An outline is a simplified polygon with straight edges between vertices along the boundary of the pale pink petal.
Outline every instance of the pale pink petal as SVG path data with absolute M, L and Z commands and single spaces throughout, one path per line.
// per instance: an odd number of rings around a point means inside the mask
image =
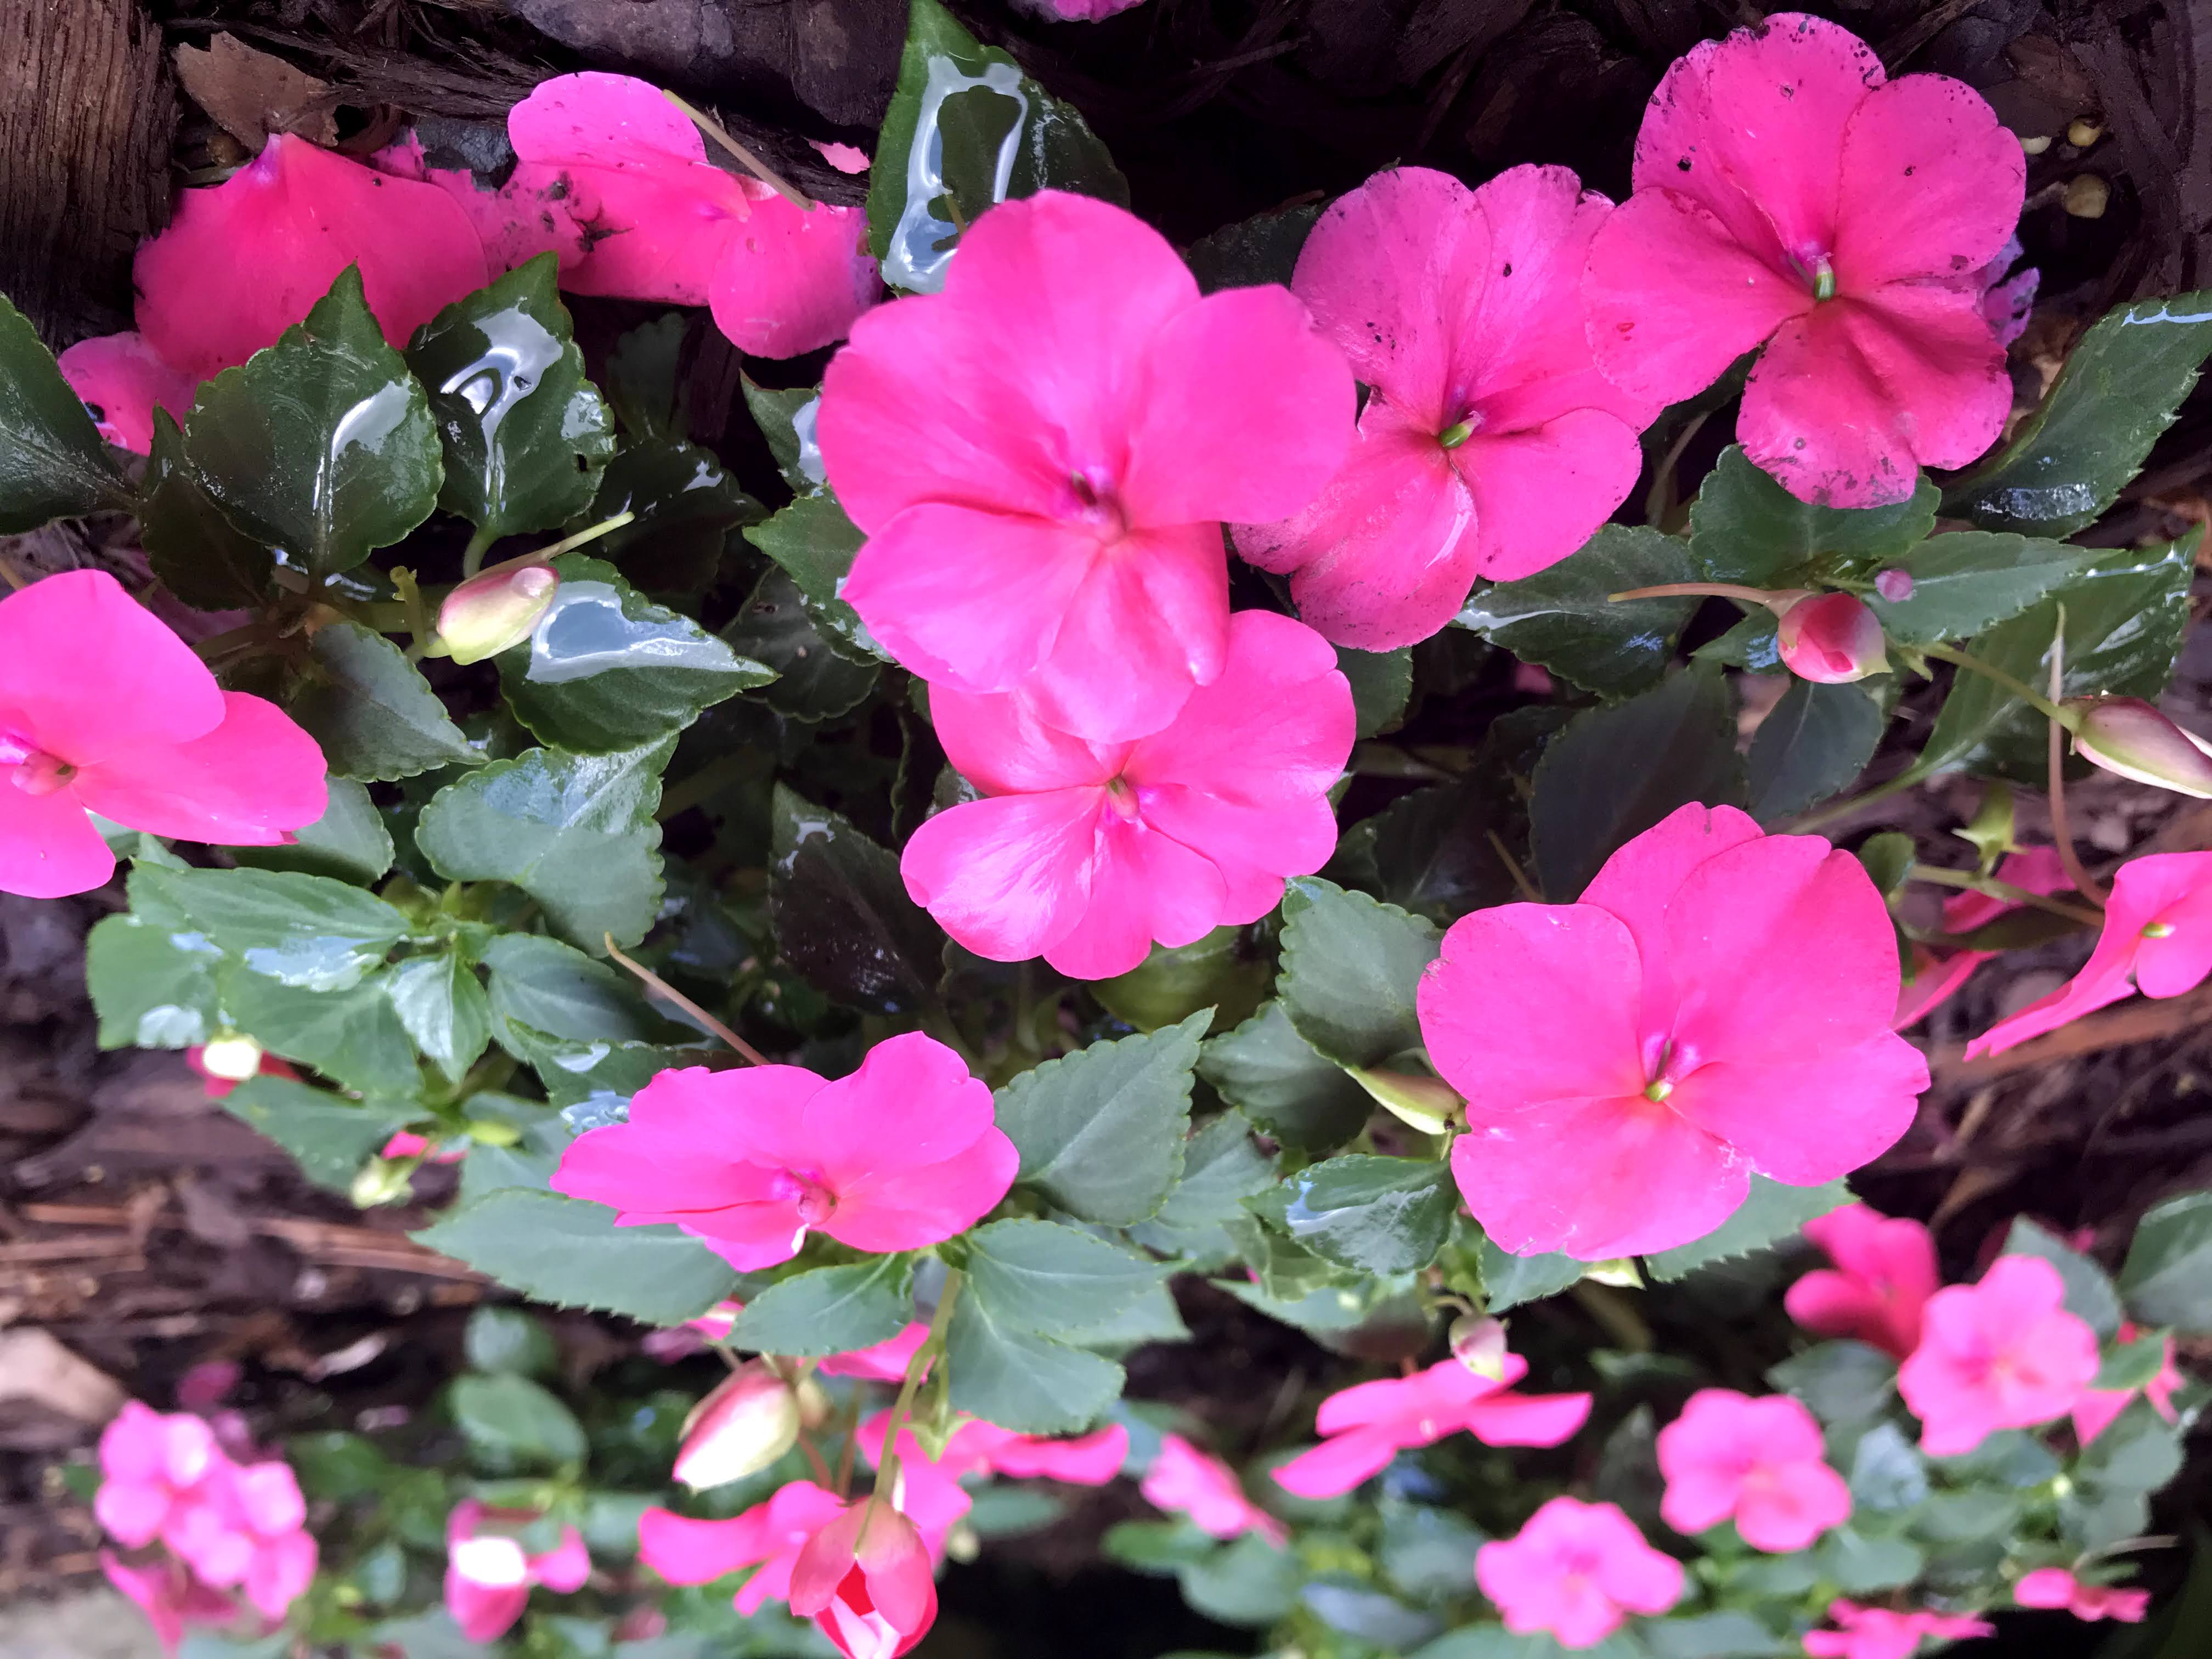
M 1109 811 L 1099 818 L 1099 850 L 1088 905 L 1079 924 L 1045 951 L 1046 961 L 1074 979 L 1106 978 L 1130 970 L 1143 960 L 1153 941 L 1171 946 L 1192 943 L 1221 922 L 1227 898 L 1224 879 L 1213 863 L 1139 820 L 1126 820 Z
M 143 455 L 150 450 L 154 409 L 163 409 L 181 424 L 194 402 L 195 384 L 161 358 L 140 333 L 131 331 L 82 340 L 60 353 L 57 364 L 73 391 L 85 403 L 104 441 Z
M 1033 698 L 1019 694 L 976 694 L 933 685 L 928 703 L 931 719 L 951 764 L 965 778 L 992 795 L 1103 785 L 1122 771 L 1127 751 L 1126 745 L 1091 744 L 1040 720 Z
M 928 1248 L 973 1227 L 1006 1196 L 1019 1168 L 1019 1155 L 1004 1132 L 989 1127 L 963 1151 L 938 1163 L 861 1176 L 838 1188 L 836 1209 L 821 1228 L 831 1237 L 860 1250 L 884 1254 Z
M 855 1072 L 822 1088 L 806 1104 L 803 1129 L 813 1164 L 834 1188 L 861 1175 L 934 1165 L 968 1149 L 994 1125 L 994 1106 L 990 1087 L 973 1076 L 957 1052 L 918 1030 L 892 1036 L 872 1046 Z
M 213 676 L 187 645 L 105 572 L 86 569 L 52 575 L 0 599 L 0 743 L 16 738 L 72 765 L 85 766 L 131 748 L 187 743 L 214 730 L 224 719 L 227 703 Z
M 114 873 L 115 858 L 71 791 L 66 788 L 40 797 L 9 786 L 9 769 L 0 769 L 0 891 L 32 898 L 53 898 L 91 890 L 105 884 Z
M 955 806 L 927 820 L 913 835 L 902 855 L 901 872 L 908 892 L 962 945 L 994 961 L 1022 961 L 1042 953 L 1079 925 L 1092 891 L 1099 820 L 1106 801 L 1103 788 L 1084 788 L 996 797 Z
M 1957 281 L 1978 272 L 2011 238 L 2021 215 L 2026 163 L 2019 139 L 2002 125 L 1987 100 L 1965 83 L 1938 75 L 1913 75 L 1877 88 L 1866 96 L 1849 121 L 1841 145 L 1834 249 L 1838 291 L 1860 295 L 1899 278 L 1931 277 Z
M 1761 1174 L 1791 1185 L 1819 1185 L 1868 1164 L 1893 1146 L 1915 1121 L 1918 1095 L 1930 1080 L 1926 1059 L 1914 1046 L 1887 1031 L 1853 1048 L 1827 1050 L 1799 1064 L 1739 1065 L 1725 1061 L 1706 1066 L 1677 1084 L 1668 1103 L 1684 1117 L 1738 1149 Z
M 1560 414 L 1536 428 L 1478 434 L 1449 454 L 1449 463 L 1464 483 L 1473 502 L 1477 574 L 1496 580 L 1510 580 L 1534 574 L 1579 550 L 1632 493 L 1643 467 L 1643 453 L 1634 428 L 1610 413 L 1584 408 Z
M 272 1537 L 299 1529 L 306 1522 L 306 1509 L 301 1492 L 289 1466 L 277 1460 L 237 1468 L 233 1480 L 232 1492 L 252 1531 L 264 1537 Z
M 276 705 L 246 693 L 225 692 L 223 722 L 203 736 L 176 746 L 126 750 L 83 768 L 72 787 L 83 805 L 120 824 L 158 836 L 233 845 L 275 845 L 323 817 L 328 805 L 325 761 L 316 741 Z
M 166 1486 L 110 1478 L 104 1481 L 94 1495 L 94 1513 L 103 1528 L 118 1541 L 131 1548 L 142 1547 L 152 1540 L 168 1516 L 173 1496 Z
M 266 1620 L 283 1620 L 293 1602 L 306 1591 L 313 1581 L 319 1557 L 318 1543 L 311 1534 L 301 1530 L 272 1540 L 258 1552 L 247 1568 L 243 1585 L 248 1600 Z
M 860 209 L 818 204 L 808 212 L 777 195 L 753 202 L 750 217 L 726 243 L 711 285 L 710 301 L 716 325 L 742 351 L 769 357 L 793 357 L 845 337 L 856 319 L 879 298 L 883 289 L 876 263 L 867 250 L 866 215 Z

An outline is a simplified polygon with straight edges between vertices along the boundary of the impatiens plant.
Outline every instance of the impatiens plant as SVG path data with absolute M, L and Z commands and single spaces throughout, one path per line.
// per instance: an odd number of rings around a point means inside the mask
M 2069 781 L 2206 794 L 2203 747 L 2159 708 L 2190 618 L 2198 533 L 2124 548 L 2074 542 L 2136 477 L 2212 345 L 2212 294 L 2134 302 L 2086 328 L 2041 401 L 2015 411 L 2005 355 L 2034 282 L 2014 274 L 2022 154 L 1978 96 L 1939 76 L 1896 78 L 1838 25 L 1789 15 L 1695 48 L 1659 87 L 1621 205 L 1545 167 L 1471 181 L 1410 166 L 1178 249 L 1143 218 L 1083 118 L 930 0 L 919 0 L 861 210 L 810 202 L 703 113 L 629 76 L 560 76 L 511 112 L 512 169 L 480 178 L 402 136 L 365 166 L 283 134 L 140 251 L 139 331 L 52 356 L 0 303 L 0 532 L 105 514 L 108 569 L 0 577 L 0 891 L 46 900 L 123 883 L 90 934 L 86 973 L 106 1045 L 185 1050 L 223 1106 L 357 1205 L 428 1204 L 414 1235 L 499 1291 L 623 1322 L 620 1374 L 582 1391 L 532 1316 L 495 1299 L 471 1317 L 472 1369 L 388 1434 L 296 1437 L 283 1463 L 134 1406 L 102 1443 L 110 1572 L 165 1636 L 215 1620 L 305 1647 L 642 1658 L 664 1633 L 729 1654 L 890 1659 L 927 1639 L 945 1565 L 1058 1517 L 1212 1620 L 1313 1658 L 1902 1659 L 2021 1607 L 2132 1622 L 2146 1607 L 2128 1581 L 2203 1398 L 2176 1339 L 2212 1334 L 2212 1194 L 2172 1194 L 2144 1217 L 2117 1273 L 2025 1218 L 1989 1261 L 1856 1203 L 1849 1182 L 1905 1139 L 1978 964 L 2037 945 L 2087 966 L 1972 1042 L 2000 1054 L 2130 996 L 2176 997 L 2212 973 L 2211 853 L 2085 853 L 2065 808 Z M 1304 1345 L 1248 1421 L 1210 1421 L 1133 1354 L 1230 1310 Z M 1856 809 L 1942 775 L 1958 836 L 1868 833 Z M 2051 834 L 2021 842 L 2014 791 L 2045 793 Z M 716 327 L 744 375 L 692 372 Z

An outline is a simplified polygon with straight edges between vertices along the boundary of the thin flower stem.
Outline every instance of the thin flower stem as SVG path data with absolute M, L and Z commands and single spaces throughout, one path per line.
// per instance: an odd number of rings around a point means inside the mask
M 485 554 L 499 538 L 495 532 L 488 527 L 479 527 L 474 532 L 463 553 L 463 579 L 473 578 L 481 572 Z
M 1486 831 L 1489 842 L 1523 899 L 1529 902 L 1540 903 L 1544 902 L 1543 896 L 1512 855 L 1503 839 L 1494 828 Z
M 2102 919 L 2097 913 L 2063 901 L 2033 893 L 2013 884 L 1967 872 L 1914 863 L 1908 871 L 1908 879 L 1981 893 L 2014 904 L 2033 908 L 2090 926 L 2097 926 Z
M 1738 600 L 1750 606 L 1766 607 L 1773 596 L 1766 591 L 1737 584 L 1713 583 L 1669 583 L 1610 593 L 1607 601 L 1614 603 L 1665 597 L 1720 597 Z
M 2073 842 L 2064 795 L 2063 724 L 2053 708 L 2048 730 L 2047 750 L 2049 803 L 2054 842 L 2065 872 L 2081 895 L 2101 912 L 2107 896 L 2104 889 L 2091 877 L 2079 858 Z M 2063 693 L 2065 612 L 2061 603 L 2051 654 L 2050 681 L 2051 699 L 2055 702 Z
M 518 564 L 548 560 L 588 544 L 633 522 L 635 517 L 634 510 L 625 509 L 549 547 L 522 556 L 512 562 Z
M 883 1455 L 878 1466 L 877 1490 L 889 1497 L 896 1492 L 900 1462 L 899 1440 L 909 1419 L 913 1401 L 925 1374 L 943 1354 L 951 1312 L 957 1302 L 964 1277 L 958 1268 L 950 1268 L 925 1340 L 908 1362 L 886 1433 Z
M 2067 719 L 2052 698 L 2047 698 L 2010 674 L 1957 648 L 1939 645 L 1917 647 L 1924 655 L 1949 663 L 1984 677 L 2026 702 L 2054 723 L 2063 726 Z
M 817 204 L 787 182 L 754 152 L 731 136 L 720 124 L 674 93 L 663 89 L 662 95 L 759 179 L 803 211 L 811 211 Z
M 671 986 L 657 974 L 629 957 L 616 946 L 610 933 L 603 935 L 607 954 L 646 985 L 683 1009 L 753 1065 L 764 1066 L 771 1063 L 726 1024 Z
M 825 1490 L 835 1490 L 835 1479 L 827 1462 L 815 1444 L 811 1437 L 802 1430 L 799 1435 L 797 1443 L 807 1459 L 819 1485 Z
M 1910 788 L 1923 781 L 1925 775 L 1917 764 L 1885 782 L 1818 811 L 1807 814 L 1790 821 L 1787 827 L 1790 833 L 1802 833 L 1819 830 L 1821 826 L 1847 817 L 1857 810 Z

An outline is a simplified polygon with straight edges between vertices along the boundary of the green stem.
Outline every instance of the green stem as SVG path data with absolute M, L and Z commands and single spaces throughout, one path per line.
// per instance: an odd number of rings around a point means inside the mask
M 1928 775 L 1918 762 L 1891 779 L 1857 795 L 1790 821 L 1788 827 L 1789 833 L 1804 833 L 1819 830 L 1822 826 L 1849 816 L 1858 809 L 1905 791 L 1922 782 Z
M 548 560 L 588 544 L 633 522 L 636 516 L 634 511 L 627 509 L 591 526 L 547 548 L 538 550 L 525 556 L 532 562 Z
M 476 576 L 482 569 L 485 554 L 500 538 L 490 527 L 480 526 L 473 533 L 464 551 L 462 569 L 464 580 Z
M 2071 726 L 2068 716 L 2051 701 L 2009 673 L 1954 647 L 1939 645 L 1917 647 L 1924 655 L 1949 663 L 1984 677 L 2022 700 L 2062 728 Z
M 943 1352 L 952 1310 L 957 1302 L 964 1276 L 960 1269 L 950 1267 L 925 1340 L 908 1362 L 886 1433 L 883 1456 L 878 1467 L 877 1490 L 887 1496 L 896 1491 L 900 1460 L 899 1440 L 909 1420 L 913 1402 L 924 1376 Z
M 1907 879 L 1977 892 L 2014 904 L 2030 907 L 2090 926 L 2099 925 L 2102 919 L 2098 914 L 2062 901 L 2033 893 L 2013 884 L 1972 872 L 1914 863 L 1909 867 Z

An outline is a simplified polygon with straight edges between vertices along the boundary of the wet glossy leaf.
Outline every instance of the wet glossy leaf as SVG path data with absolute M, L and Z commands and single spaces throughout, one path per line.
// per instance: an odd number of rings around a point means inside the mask
M 1853 1201 L 1852 1195 L 1841 1180 L 1814 1187 L 1791 1187 L 1753 1173 L 1746 1200 L 1718 1229 L 1699 1239 L 1645 1258 L 1650 1277 L 1662 1281 L 1678 1279 L 1702 1267 L 1796 1239 L 1803 1224 Z
M 410 1236 L 419 1243 L 473 1267 L 514 1289 L 548 1304 L 598 1309 L 659 1325 L 673 1325 L 704 1312 L 734 1290 L 738 1274 L 702 1244 L 665 1224 L 617 1229 L 612 1209 L 543 1192 L 505 1188 Z
M 1926 538 L 1933 532 L 1940 492 L 1924 476 L 1906 501 L 1863 509 L 1838 509 L 1802 501 L 1747 459 L 1740 447 L 1730 446 L 1705 483 L 1692 510 L 1690 549 L 1705 580 L 1761 586 L 1789 586 L 1811 573 L 1830 577 L 1869 574 Z
M 2004 1242 L 2003 1255 L 2039 1256 L 2054 1265 L 2065 1285 L 2065 1309 L 2087 1322 L 2100 1339 L 2110 1339 L 2117 1331 L 2123 1317 L 2119 1297 L 2111 1279 L 2094 1260 L 2073 1249 L 2053 1235 L 2025 1217 L 2015 1218 Z
M 367 1094 L 411 1097 L 422 1084 L 416 1052 L 387 994 L 381 972 L 348 989 L 315 990 L 284 983 L 228 964 L 216 973 L 223 1007 L 231 1022 L 273 1053 L 322 1073 L 344 1087 Z
M 459 1082 L 490 1042 L 489 1012 L 484 989 L 470 964 L 456 951 L 449 951 L 435 955 L 414 957 L 398 964 L 385 975 L 386 988 L 402 1024 L 415 1044 L 451 1080 Z
M 824 627 L 849 646 L 880 656 L 855 611 L 838 596 L 838 589 L 865 538 L 832 495 L 801 495 L 763 522 L 745 528 L 744 538 L 793 579 Z
M 128 504 L 130 491 L 113 469 L 91 417 L 29 322 L 4 296 L 0 296 L 0 535 L 30 531 L 54 519 Z
M 1298 1034 L 1279 1001 L 1271 1000 L 1249 1020 L 1205 1043 L 1197 1071 L 1225 1102 L 1238 1108 L 1269 1136 L 1304 1152 L 1325 1152 L 1342 1144 L 1360 1131 L 1375 1109 L 1371 1098 L 1339 1065 L 1323 1056 Z
M 1353 1154 L 1310 1166 L 1250 1204 L 1255 1212 L 1312 1252 L 1345 1267 L 1385 1274 L 1418 1271 L 1431 1263 L 1445 1242 L 1460 1199 L 1447 1166 L 1440 1161 Z
M 362 784 L 333 777 L 329 783 L 329 804 L 322 818 L 296 832 L 295 840 L 289 846 L 233 848 L 232 856 L 240 865 L 258 869 L 296 872 L 366 885 L 379 880 L 392 866 L 396 850 L 388 828 Z
M 913 0 L 897 83 L 877 143 L 867 206 L 871 245 L 890 285 L 930 293 L 940 289 L 960 231 L 994 204 L 1049 188 L 1095 195 L 1126 206 L 1128 186 L 1079 112 L 1028 78 L 1007 52 L 981 45 L 938 0 Z
M 628 976 L 553 938 L 507 933 L 493 940 L 482 956 L 489 975 L 489 1006 L 495 1026 L 512 1021 L 552 1037 L 618 1042 L 662 1040 L 672 1029 L 653 1014 Z
M 416 831 L 416 846 L 433 868 L 450 880 L 505 880 L 537 898 L 554 931 L 587 952 L 602 952 L 605 933 L 625 947 L 641 940 L 657 912 L 663 887 L 657 811 L 663 770 L 675 744 L 673 737 L 636 749 L 604 756 L 578 756 L 539 748 L 495 763 L 444 787 L 424 807 Z
M 423 677 L 393 642 L 357 623 L 341 620 L 319 628 L 284 704 L 287 711 L 317 740 L 334 775 L 365 782 L 398 781 L 450 764 L 477 764 L 483 757 L 470 745 Z
M 1530 812 L 1535 877 L 1548 901 L 1565 903 L 1577 897 L 1612 853 L 1686 803 L 1745 805 L 1747 788 L 1725 683 L 1718 672 L 1694 668 L 1623 704 L 1583 712 L 1548 746 L 1535 771 Z
M 1292 1027 L 1321 1054 L 1346 1066 L 1372 1066 L 1422 1042 L 1413 1001 L 1421 973 L 1438 950 L 1439 929 L 1423 918 L 1310 876 L 1291 881 L 1283 902 L 1283 957 L 1277 994 Z
M 99 1018 L 99 1044 L 103 1048 L 179 1048 L 205 1042 L 222 1023 L 212 968 L 222 959 L 218 950 L 190 927 L 166 926 L 135 914 L 106 916 L 94 926 L 87 939 L 85 969 L 88 988 Z
M 1747 762 L 1751 814 L 1763 824 L 1772 825 L 1843 792 L 1857 778 L 1873 756 L 1887 720 L 1881 704 L 1863 682 L 1827 685 L 1795 678 L 1755 732 Z
M 1122 975 L 1090 983 L 1091 993 L 1109 1012 L 1142 1031 L 1151 1031 L 1179 1023 L 1202 1008 L 1212 1010 L 1214 1030 L 1227 1030 L 1251 1014 L 1271 990 L 1274 969 L 1269 956 L 1255 946 L 1247 929 L 1224 924 L 1188 946 L 1152 946 L 1143 963 Z
M 836 645 L 792 579 L 779 568 L 765 572 L 736 619 L 721 633 L 720 640 L 742 659 L 764 665 L 778 677 L 763 690 L 762 702 L 800 721 L 817 722 L 845 714 L 865 701 L 876 684 L 880 665 L 872 655 L 859 660 L 846 653 L 852 648 Z
M 1525 661 L 1539 665 L 1582 689 L 1611 698 L 1626 696 L 1658 681 L 1670 660 L 1682 628 L 1700 602 L 1692 598 L 1667 598 L 1612 603 L 1612 592 L 1703 579 L 1684 541 L 1649 528 L 1607 525 L 1570 557 L 1532 576 L 1488 586 L 1474 594 L 1455 620 Z
M 744 375 L 742 385 L 748 410 L 763 435 L 781 475 L 797 496 L 805 496 L 826 487 L 826 471 L 815 434 L 820 403 L 819 387 L 775 389 L 763 387 Z
M 568 1407 L 540 1385 L 516 1374 L 462 1375 L 452 1383 L 447 1400 L 456 1425 L 463 1432 L 475 1457 L 491 1473 L 546 1469 L 583 1463 L 590 1449 L 583 1429 Z
M 1182 1173 L 1194 1066 L 1208 1016 L 1203 1010 L 1179 1024 L 1109 1042 L 1097 1042 L 1021 1073 L 996 1093 L 996 1121 L 1022 1155 L 1018 1179 L 1080 1220 L 1126 1226 L 1153 1217 Z
M 629 582 L 655 595 L 696 593 L 716 578 L 731 532 L 760 520 L 763 511 L 711 453 L 693 445 L 650 438 L 626 443 L 606 466 L 597 496 L 581 520 L 598 521 L 628 510 L 635 520 L 593 542 L 593 554 L 617 566 Z
M 896 1335 L 915 1316 L 910 1289 L 915 1263 L 910 1256 L 881 1255 L 857 1264 L 813 1269 L 783 1279 L 748 1301 L 729 1338 L 739 1348 L 786 1356 L 813 1356 L 848 1352 L 884 1341 Z
M 309 875 L 262 870 L 191 870 L 141 873 L 216 947 L 255 974 L 311 990 L 344 989 L 357 984 L 410 929 L 406 916 L 386 902 L 344 882 Z
M 2124 305 L 2106 314 L 2078 341 L 2043 404 L 1998 453 L 1953 484 L 1944 495 L 1944 512 L 1990 529 L 2060 538 L 2087 526 L 2106 510 L 2136 472 L 2197 380 L 2199 366 L 2212 349 L 2212 290 Z
M 318 577 L 349 568 L 413 531 L 437 504 L 443 472 L 439 442 L 425 394 L 384 337 L 364 299 L 357 268 L 349 267 L 303 322 L 285 331 L 276 345 L 203 386 L 185 427 L 185 451 L 209 495 L 241 532 L 284 552 L 288 564 Z
M 182 434 L 167 410 L 155 408 L 146 499 L 139 510 L 142 539 L 152 572 L 180 601 L 198 609 L 215 611 L 257 608 L 264 601 L 275 559 L 270 549 L 237 530 L 209 498 L 185 457 Z
M 945 943 L 942 931 L 908 895 L 895 857 L 837 813 L 818 808 L 779 783 L 771 806 L 769 908 L 781 955 L 811 985 L 841 1000 L 884 1013 L 911 1012 L 931 1003 Z
M 577 1130 L 620 1118 L 633 1095 L 665 1069 L 710 1065 L 716 1054 L 702 1048 L 638 1042 L 556 1037 L 511 1019 L 502 1020 L 495 1016 L 494 1036 L 503 1048 L 535 1068 L 550 1102 L 562 1109 L 578 1108 Z
M 775 678 L 775 669 L 738 655 L 689 617 L 651 603 L 611 566 L 580 552 L 554 560 L 562 583 L 529 639 L 498 654 L 501 689 L 517 720 L 543 743 L 577 754 L 609 754 L 655 741 L 688 727 L 704 708 Z
M 345 1194 L 362 1164 L 407 1121 L 412 1109 L 404 1103 L 361 1103 L 283 1077 L 263 1075 L 244 1080 L 220 1102 L 223 1109 L 286 1149 L 309 1180 L 327 1189 Z
M 2201 528 L 2172 543 L 2111 551 L 2028 611 L 1987 632 L 1969 647 L 1973 656 L 2041 690 L 2048 685 L 2047 659 L 2063 605 L 2065 616 L 2065 693 L 2070 696 L 2105 692 L 2155 699 L 2172 674 L 2189 616 L 2189 599 Z M 1970 671 L 1959 670 L 1917 764 L 1927 772 L 1960 770 L 2038 785 L 2047 782 L 2046 722 L 1995 681 Z
M 2139 1322 L 2192 1334 L 2212 1331 L 2212 1193 L 2194 1192 L 2163 1201 L 2147 1212 L 2136 1230 L 2118 1284 L 2129 1311 Z
M 495 536 L 553 529 L 591 505 L 615 446 L 611 413 L 585 374 L 581 352 L 573 343 L 570 319 L 556 291 L 556 258 L 545 252 L 447 307 L 419 331 L 407 353 L 407 363 L 424 388 L 443 445 L 444 477 L 438 505 Z
M 1185 258 L 1205 293 L 1231 288 L 1271 284 L 1291 285 L 1300 252 L 1323 210 L 1322 204 L 1314 203 L 1262 213 L 1210 233 L 1184 249 Z
M 1932 538 L 1891 563 L 1912 576 L 1915 586 L 1908 599 L 1894 604 L 1872 593 L 1866 599 L 1893 642 L 1912 646 L 1966 638 L 2019 613 L 2083 572 L 2098 556 L 2096 551 L 2057 542 L 2006 534 L 1960 532 Z

